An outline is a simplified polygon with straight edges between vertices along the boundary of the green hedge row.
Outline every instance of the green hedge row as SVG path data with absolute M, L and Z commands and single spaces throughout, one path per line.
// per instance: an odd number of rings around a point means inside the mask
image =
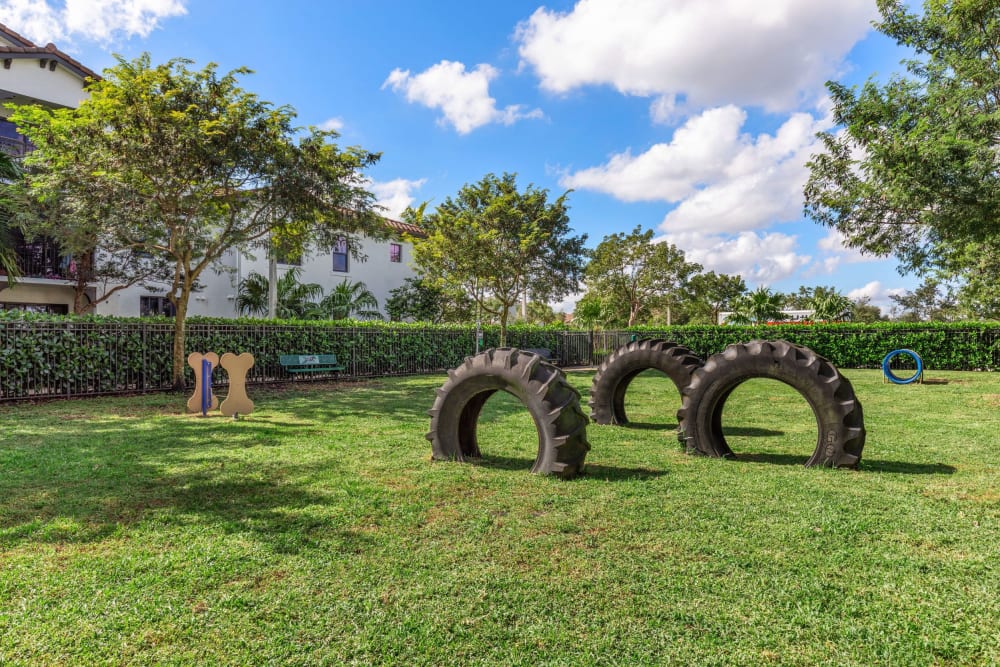
M 635 337 L 661 337 L 677 341 L 705 358 L 732 343 L 756 339 L 784 339 L 810 347 L 842 368 L 878 368 L 886 353 L 903 347 L 920 353 L 928 369 L 993 370 L 1000 368 L 1000 323 L 923 324 L 881 323 L 862 324 L 641 328 L 612 332 L 590 332 L 557 327 L 513 326 L 508 333 L 508 346 L 550 349 L 564 365 L 595 365 L 614 349 Z M 169 319 L 53 316 L 0 311 L 0 400 L 47 395 L 77 395 L 165 389 L 171 386 L 173 324 Z M 456 366 L 475 350 L 476 327 L 372 322 L 303 322 L 190 318 L 187 323 L 187 351 L 252 352 L 257 359 L 248 379 L 257 382 L 289 379 L 277 361 L 280 354 L 335 353 L 348 368 L 349 375 L 362 377 L 437 372 Z M 499 345 L 498 327 L 484 327 L 484 348 Z M 215 380 L 226 380 L 221 370 Z
M 839 367 L 850 368 L 879 368 L 885 355 L 896 349 L 909 349 L 919 353 L 927 368 L 942 370 L 1000 370 L 1000 323 L 976 322 L 950 323 L 904 323 L 892 322 L 863 324 L 844 323 L 836 324 L 744 326 L 692 326 L 664 328 L 632 328 L 627 333 L 631 336 L 668 338 L 686 346 L 700 356 L 706 357 L 724 349 L 727 345 L 757 339 L 777 340 L 782 339 L 811 348 Z M 601 334 L 595 334 L 595 347 L 600 348 Z M 615 332 L 617 342 L 621 342 L 622 332 Z M 595 358 L 603 350 L 595 349 Z
M 0 400 L 49 395 L 78 395 L 166 389 L 171 386 L 173 322 L 163 318 L 69 317 L 0 311 Z M 256 361 L 247 379 L 252 382 L 290 379 L 279 363 L 279 355 L 335 353 L 352 376 L 364 377 L 435 372 L 454 367 L 475 351 L 476 335 L 474 326 L 445 326 L 387 323 L 236 320 L 221 318 L 189 318 L 186 327 L 187 351 L 252 353 Z M 508 334 L 509 345 L 557 349 L 563 329 L 551 327 L 513 327 Z M 499 329 L 490 326 L 484 330 L 484 347 L 496 347 L 499 342 Z M 217 369 L 215 381 L 225 382 L 225 373 Z M 193 370 L 186 368 L 189 385 L 193 383 Z

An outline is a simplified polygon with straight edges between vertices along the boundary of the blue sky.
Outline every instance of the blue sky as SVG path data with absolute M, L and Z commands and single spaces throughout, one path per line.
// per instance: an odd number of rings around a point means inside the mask
M 916 285 L 915 277 L 898 275 L 894 260 L 872 260 L 845 248 L 831 232 L 802 217 L 801 188 L 817 131 L 832 129 L 823 83 L 831 78 L 852 83 L 898 71 L 903 52 L 869 27 L 876 14 L 874 0 L 675 0 L 507 2 L 359 0 L 242 0 L 0 0 L 0 22 L 41 44 L 51 41 L 97 72 L 114 63 L 114 52 L 130 59 L 148 50 L 156 63 L 179 56 L 229 69 L 245 65 L 255 71 L 243 84 L 266 100 L 295 107 L 302 124 L 324 125 L 341 131 L 341 141 L 384 153 L 380 164 L 370 172 L 375 192 L 395 216 L 407 204 L 430 200 L 431 206 L 489 172 L 516 172 L 522 185 L 533 183 L 557 195 L 570 188 L 572 226 L 595 246 L 605 234 L 650 227 L 708 269 L 744 275 L 748 283 L 791 292 L 801 285 L 832 285 L 852 296 L 866 295 L 886 307 L 889 293 Z

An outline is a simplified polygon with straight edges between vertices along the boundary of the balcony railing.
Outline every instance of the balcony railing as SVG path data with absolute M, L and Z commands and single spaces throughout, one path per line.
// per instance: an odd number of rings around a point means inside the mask
M 22 278 L 40 278 L 62 280 L 72 279 L 75 267 L 69 257 L 62 253 L 58 245 L 51 239 L 27 242 L 20 238 L 15 238 L 14 252 Z
M 12 157 L 23 157 L 26 153 L 30 151 L 30 146 L 22 139 L 17 139 L 0 136 L 0 151 Z

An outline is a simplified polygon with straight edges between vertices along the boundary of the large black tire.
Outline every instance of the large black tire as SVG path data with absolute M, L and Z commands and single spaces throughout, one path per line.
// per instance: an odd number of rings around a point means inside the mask
M 431 428 L 426 437 L 432 444 L 432 455 L 435 460 L 463 460 L 480 457 L 477 435 L 477 424 L 483 406 L 490 396 L 500 389 L 517 397 L 526 406 L 534 421 L 538 432 L 538 453 L 531 472 L 570 478 L 582 471 L 586 454 L 590 448 L 586 435 L 587 417 L 580 408 L 580 393 L 568 383 L 562 371 L 536 354 L 510 348 L 488 349 L 468 359 L 459 367 L 448 372 L 449 378 L 437 391 L 437 397 L 430 411 Z
M 599 424 L 624 424 L 628 422 L 624 404 L 625 394 L 632 380 L 640 373 L 649 369 L 656 369 L 666 374 L 680 391 L 689 384 L 694 371 L 705 363 L 688 349 L 673 342 L 657 339 L 646 339 L 631 342 L 611 353 L 601 365 L 593 379 L 590 395 L 591 420 Z
M 849 381 L 827 360 L 808 348 L 783 341 L 758 341 L 730 345 L 722 352 L 709 357 L 702 368 L 694 372 L 691 383 L 682 391 L 682 406 L 678 413 L 678 437 L 689 453 L 697 453 L 717 457 L 735 457 L 722 432 L 722 413 L 725 402 L 736 387 L 750 378 L 773 378 L 792 386 L 807 400 L 816 418 L 818 429 L 817 447 L 805 466 L 856 467 L 860 459 L 866 436 L 862 408 Z

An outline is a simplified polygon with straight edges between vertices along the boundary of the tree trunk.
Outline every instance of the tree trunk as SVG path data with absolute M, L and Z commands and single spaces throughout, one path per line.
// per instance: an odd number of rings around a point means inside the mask
M 666 322 L 667 326 L 671 326 L 672 319 L 671 318 L 671 308 L 669 304 L 667 304 L 666 311 L 667 316 L 667 320 Z
M 185 347 L 185 322 L 190 292 L 182 291 L 175 305 L 176 310 L 173 349 L 172 387 L 174 391 L 182 392 L 185 388 L 184 370 L 186 362 Z
M 268 319 L 277 319 L 277 300 L 278 302 L 277 290 L 278 274 L 276 258 L 272 251 L 269 257 L 268 294 Z
M 500 319 L 500 334 L 499 347 L 507 347 L 507 323 L 509 314 L 510 304 L 504 304 L 504 305 L 499 315 Z

